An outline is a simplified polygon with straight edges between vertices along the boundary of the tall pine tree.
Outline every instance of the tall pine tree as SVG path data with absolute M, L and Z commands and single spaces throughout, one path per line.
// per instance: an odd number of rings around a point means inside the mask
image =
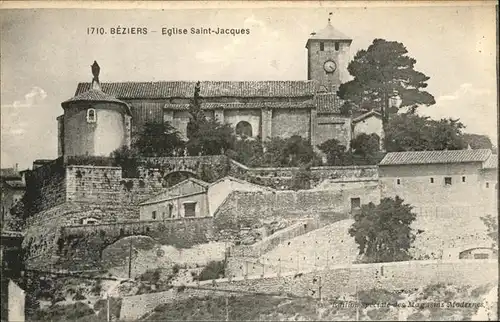
M 355 108 L 376 109 L 382 114 L 383 124 L 385 130 L 391 114 L 397 113 L 398 109 L 406 108 L 413 113 L 421 105 L 429 106 L 435 104 L 434 96 L 424 90 L 427 86 L 428 76 L 414 69 L 416 60 L 408 55 L 406 47 L 401 43 L 394 41 L 387 41 L 383 39 L 375 39 L 368 49 L 358 51 L 348 66 L 348 70 L 354 79 L 341 85 L 339 89 L 339 96 L 346 101 L 346 105 Z M 399 100 L 401 106 L 395 107 L 390 102 L 395 99 Z

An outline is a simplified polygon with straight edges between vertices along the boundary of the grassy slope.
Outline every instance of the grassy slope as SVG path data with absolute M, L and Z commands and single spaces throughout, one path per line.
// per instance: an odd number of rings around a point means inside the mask
M 491 285 L 473 288 L 460 288 L 450 285 L 442 285 L 438 284 L 422 288 L 416 291 L 406 292 L 391 292 L 383 290 L 360 291 L 357 298 L 365 305 L 358 312 L 360 320 L 398 320 L 399 314 L 403 313 L 410 320 L 470 320 L 478 308 L 413 308 L 399 309 L 394 306 L 384 307 L 375 307 L 376 302 L 391 303 L 406 303 L 410 301 L 418 303 L 447 303 L 451 301 L 482 303 L 482 297 L 491 289 Z M 345 320 L 356 320 L 356 308 L 339 307 L 339 304 L 356 300 L 353 296 L 344 297 L 343 301 L 329 300 L 320 301 L 312 298 L 288 298 L 280 297 L 247 295 L 228 298 L 228 312 L 229 320 L 277 320 L 282 321 Z M 224 297 L 202 297 L 160 305 L 152 312 L 144 317 L 140 321 L 191 320 L 218 321 L 226 319 L 226 306 Z

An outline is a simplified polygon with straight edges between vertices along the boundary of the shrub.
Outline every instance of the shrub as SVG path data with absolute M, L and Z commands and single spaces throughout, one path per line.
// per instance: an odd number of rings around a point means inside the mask
M 138 280 L 148 282 L 152 284 L 156 284 L 159 282 L 161 274 L 161 268 L 157 268 L 155 269 L 149 269 L 142 274 L 137 278 Z
M 34 312 L 34 315 L 29 320 L 42 321 L 70 321 L 85 317 L 86 316 L 94 316 L 94 310 L 86 304 L 81 302 L 77 302 L 69 305 L 57 305 L 44 309 L 40 309 Z
M 86 297 L 80 292 L 82 291 L 77 291 L 73 298 L 73 300 L 78 301 L 80 301 L 86 299 Z
M 369 290 L 363 290 L 358 292 L 358 298 L 363 306 L 372 305 L 379 303 L 387 303 L 395 305 L 400 298 L 401 300 L 401 296 L 395 292 L 391 292 L 384 289 L 371 289 Z
M 97 318 L 98 317 L 100 321 L 101 320 L 105 321 L 106 320 L 107 312 L 107 299 L 99 299 L 94 305 L 94 310 L 98 312 Z M 121 307 L 122 299 L 120 298 L 110 297 L 109 300 L 110 316 L 119 318 Z
M 200 273 L 198 276 L 199 281 L 206 280 L 217 279 L 224 276 L 225 270 L 225 266 L 223 261 L 210 261 L 204 268 Z
M 181 266 L 180 265 L 176 263 L 176 264 L 173 265 L 172 270 L 173 274 L 177 274 L 180 270 Z
M 96 280 L 95 284 L 92 289 L 91 292 L 96 295 L 99 295 L 101 293 L 102 287 L 102 281 L 103 280 L 99 279 L 97 280 Z

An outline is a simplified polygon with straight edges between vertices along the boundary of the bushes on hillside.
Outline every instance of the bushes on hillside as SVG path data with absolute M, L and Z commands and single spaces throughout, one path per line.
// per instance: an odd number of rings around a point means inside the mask
M 223 261 L 210 261 L 204 268 L 197 277 L 197 280 L 210 280 L 214 279 L 223 278 L 225 273 L 225 265 Z
M 48 308 L 44 309 L 38 309 L 30 319 L 30 320 L 41 321 L 70 321 L 78 319 L 87 316 L 95 316 L 94 310 L 84 303 L 80 302 L 77 302 L 69 305 L 54 305 Z

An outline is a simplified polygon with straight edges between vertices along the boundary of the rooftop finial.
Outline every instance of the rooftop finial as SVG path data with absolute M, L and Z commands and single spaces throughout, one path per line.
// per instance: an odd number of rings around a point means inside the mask
M 95 60 L 94 62 L 91 66 L 91 70 L 93 75 L 92 85 L 92 89 L 96 89 L 100 90 L 101 89 L 100 87 L 99 78 L 100 68 L 97 62 Z

